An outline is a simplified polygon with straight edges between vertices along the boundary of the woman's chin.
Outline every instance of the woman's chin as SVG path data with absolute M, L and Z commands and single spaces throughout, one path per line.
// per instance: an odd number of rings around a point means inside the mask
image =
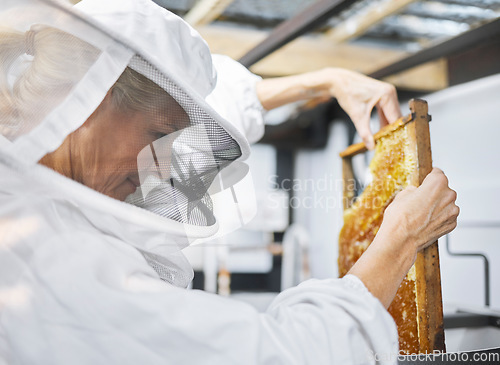
M 104 192 L 104 194 L 121 201 L 125 201 L 127 197 L 128 196 L 132 194 L 136 191 L 137 187 L 133 182 L 128 179 L 125 179 L 121 184 L 110 191 Z

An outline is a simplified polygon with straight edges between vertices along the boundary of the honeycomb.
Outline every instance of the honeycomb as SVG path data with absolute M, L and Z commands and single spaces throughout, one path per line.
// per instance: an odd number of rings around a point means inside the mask
M 350 207 L 344 211 L 344 225 L 340 233 L 339 242 L 339 276 L 344 276 L 367 248 L 373 240 L 382 222 L 385 209 L 394 198 L 396 194 L 410 184 L 411 176 L 417 168 L 417 161 L 414 149 L 411 148 L 408 136 L 408 124 L 377 140 L 374 156 L 369 166 L 372 177 L 372 181 Z M 403 281 L 394 300 L 388 309 L 397 324 L 398 330 L 400 351 L 410 354 L 419 353 L 418 328 L 418 322 L 415 285 L 416 277 L 415 267 L 413 266 Z

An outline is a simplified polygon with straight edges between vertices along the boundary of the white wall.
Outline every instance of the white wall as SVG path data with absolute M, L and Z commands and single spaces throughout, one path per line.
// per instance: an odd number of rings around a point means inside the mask
M 347 134 L 347 126 L 341 122 L 334 122 L 330 125 L 328 144 L 324 150 L 300 151 L 296 157 L 295 174 L 296 186 L 294 190 L 295 200 L 291 207 L 297 207 L 294 211 L 294 221 L 302 225 L 310 232 L 310 251 L 309 255 L 311 275 L 316 278 L 338 277 L 338 267 L 337 263 L 338 253 L 338 236 L 343 223 L 342 188 L 342 167 L 339 155 L 348 145 Z
M 449 178 L 450 186 L 458 192 L 458 204 L 461 209 L 458 227 L 450 236 L 450 247 L 453 252 L 479 252 L 485 254 L 490 262 L 490 280 L 491 306 L 500 310 L 500 127 L 499 109 L 500 105 L 500 74 L 454 87 L 428 96 L 429 112 L 432 116 L 431 129 L 431 140 L 434 166 L 442 168 Z M 444 240 L 440 240 L 440 247 L 443 295 L 444 303 L 453 303 L 459 305 L 482 305 L 484 301 L 484 281 L 482 260 L 478 258 L 458 258 L 450 256 L 445 249 Z M 469 227 L 476 224 L 485 224 L 491 227 Z

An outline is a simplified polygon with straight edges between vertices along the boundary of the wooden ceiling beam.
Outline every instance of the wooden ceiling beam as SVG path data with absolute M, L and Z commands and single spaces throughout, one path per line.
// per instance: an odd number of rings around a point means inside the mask
M 268 32 L 237 27 L 211 24 L 203 27 L 197 27 L 197 30 L 200 34 L 207 42 L 212 53 L 217 53 L 227 55 L 234 59 L 238 59 L 239 58 L 268 36 Z
M 368 74 L 382 68 L 408 56 L 405 52 L 388 49 L 372 48 L 348 44 L 333 45 L 327 38 L 319 36 L 306 36 L 296 39 L 251 67 L 252 71 L 265 77 L 283 76 L 312 71 L 325 67 L 341 67 Z M 212 52 L 227 55 L 236 60 L 268 36 L 268 32 L 220 26 L 210 25 L 198 29 L 203 38 L 207 41 Z M 429 91 L 438 90 L 448 87 L 446 61 L 439 60 L 394 76 L 390 81 L 397 86 L 407 89 Z
M 290 19 L 283 22 L 271 31 L 269 36 L 243 56 L 239 61 L 247 67 L 249 67 L 289 42 L 310 31 L 316 29 L 321 26 L 331 17 L 339 13 L 355 3 L 358 0 L 318 0 Z
M 345 44 L 332 46 L 328 39 L 320 36 L 303 36 L 289 43 L 274 54 L 268 56 L 251 67 L 254 72 L 268 76 L 282 76 L 311 71 L 326 67 L 342 67 L 365 73 L 372 72 L 386 65 L 405 57 L 408 53 L 391 49 L 369 48 L 357 45 Z M 221 26 L 212 25 L 197 29 L 207 42 L 212 52 L 227 55 L 234 59 L 238 59 L 243 54 L 267 37 L 268 32 Z M 368 52 L 370 57 L 365 57 Z
M 189 10 L 184 16 L 184 20 L 190 24 L 195 27 L 202 26 L 210 23 L 221 15 L 224 11 L 234 0 L 199 0 L 194 7 Z

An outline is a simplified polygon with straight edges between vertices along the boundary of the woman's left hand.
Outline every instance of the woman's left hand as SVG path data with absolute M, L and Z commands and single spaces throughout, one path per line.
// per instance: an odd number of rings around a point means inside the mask
M 372 133 L 370 129 L 370 120 L 371 112 L 376 106 L 380 120 L 380 127 L 394 122 L 401 117 L 401 113 L 396 91 L 395 87 L 391 84 L 374 79 L 353 71 L 337 68 L 327 68 L 322 70 L 324 79 L 329 81 L 329 88 L 330 96 L 335 97 L 342 108 L 348 114 L 368 149 L 374 148 L 374 142 Z
M 399 104 L 395 87 L 388 83 L 376 80 L 353 71 L 339 68 L 325 68 L 320 70 L 291 76 L 263 79 L 256 84 L 256 93 L 264 109 L 269 110 L 299 100 L 313 100 L 317 102 L 321 102 L 336 98 L 340 105 L 352 120 L 359 134 L 368 148 L 372 149 L 374 145 L 373 135 L 370 129 L 370 120 L 371 112 L 376 105 L 379 114 L 381 127 L 396 121 L 401 115 Z

